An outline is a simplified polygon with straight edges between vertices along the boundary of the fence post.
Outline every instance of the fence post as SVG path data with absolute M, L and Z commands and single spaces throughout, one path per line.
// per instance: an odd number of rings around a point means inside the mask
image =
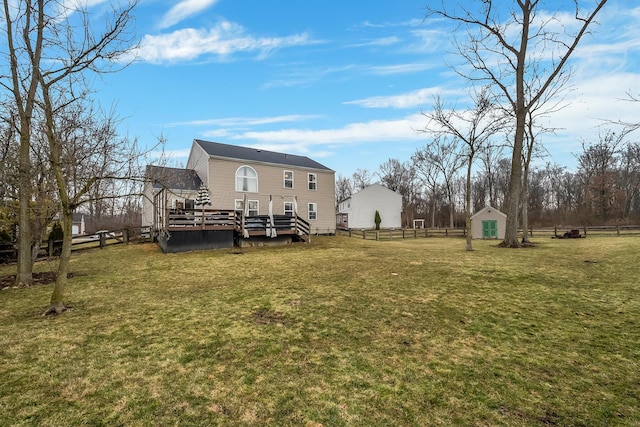
M 620 226 L 618 225 L 616 225 L 617 236 L 620 236 Z
M 587 235 L 587 227 L 585 224 L 584 229 L 584 234 L 586 238 Z
M 405 230 L 403 227 L 402 232 L 402 238 L 404 241 L 405 237 Z
M 448 237 L 448 228 L 445 228 L 445 237 Z
M 530 227 L 530 237 L 533 237 L 533 229 L 534 228 Z
M 428 230 L 429 229 L 425 228 L 425 238 L 429 237 L 428 236 Z
M 414 239 L 417 238 L 417 229 L 414 228 L 413 232 L 414 230 Z
M 379 241 L 379 232 L 377 229 L 375 232 L 375 240 L 378 241 Z
M 557 226 L 554 226 L 554 237 L 557 237 Z
M 101 249 L 105 247 L 106 245 L 106 233 L 100 233 L 100 237 L 99 239 L 100 243 L 100 247 Z
M 366 239 L 366 230 L 363 229 L 362 231 L 363 239 Z
M 48 255 L 49 257 L 53 257 L 54 255 L 54 242 L 52 238 L 48 239 Z
M 348 230 L 348 237 L 352 237 L 352 230 L 350 227 Z
M 128 244 L 129 242 L 129 231 L 128 229 L 124 229 L 122 233 L 123 235 L 123 239 L 125 244 Z

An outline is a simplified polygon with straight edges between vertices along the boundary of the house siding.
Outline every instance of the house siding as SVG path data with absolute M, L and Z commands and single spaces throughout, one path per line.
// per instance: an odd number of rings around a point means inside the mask
M 210 178 L 209 168 L 208 155 L 201 146 L 193 142 L 189 157 L 187 163 L 187 169 L 195 170 L 197 174 L 205 185 L 209 188 L 211 187 Z
M 275 165 L 249 161 L 209 158 L 209 188 L 211 195 L 212 206 L 222 209 L 235 209 L 235 200 L 244 199 L 245 193 L 248 200 L 257 200 L 259 204 L 259 215 L 268 215 L 269 195 L 273 196 L 273 214 L 284 214 L 284 202 L 293 202 L 297 195 L 298 214 L 308 220 L 308 203 L 316 203 L 318 208 L 317 220 L 310 220 L 311 232 L 321 234 L 335 234 L 335 195 L 334 172 L 326 170 L 305 169 L 288 165 Z M 250 166 L 255 170 L 258 176 L 258 192 L 235 192 L 235 176 L 237 169 L 242 166 Z M 284 187 L 284 170 L 293 171 L 294 175 L 294 182 L 292 190 Z M 317 177 L 317 190 L 308 190 L 307 183 L 308 173 L 315 173 Z
M 341 203 L 339 213 L 344 213 L 348 215 L 348 228 L 371 228 L 375 227 L 375 223 L 374 219 L 376 210 L 381 214 L 381 228 L 401 228 L 402 202 L 402 196 L 399 194 L 379 184 L 374 184 L 360 191 Z

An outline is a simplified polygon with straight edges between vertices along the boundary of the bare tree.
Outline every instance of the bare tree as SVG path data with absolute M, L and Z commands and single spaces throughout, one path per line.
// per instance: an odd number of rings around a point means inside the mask
M 498 184 L 500 172 L 505 166 L 500 164 L 500 161 L 503 157 L 504 145 L 496 144 L 487 144 L 480 150 L 479 155 L 482 165 L 482 174 L 485 182 L 488 198 L 488 204 L 496 208 L 501 209 L 502 207 L 499 201 L 503 195 L 498 196 Z
M 135 0 L 119 6 L 112 3 L 112 12 L 103 15 L 105 19 L 104 28 L 99 32 L 92 26 L 90 13 L 76 2 L 75 9 L 54 0 L 20 0 L 19 5 L 25 10 L 23 18 L 23 64 L 18 64 L 16 54 L 11 68 L 26 67 L 38 97 L 34 96 L 34 101 L 41 110 L 44 122 L 44 134 L 48 143 L 50 165 L 57 185 L 64 235 L 62 254 L 58 265 L 57 278 L 48 313 L 59 313 L 65 310 L 63 301 L 71 252 L 72 216 L 82 197 L 102 177 L 94 176 L 86 181 L 80 190 L 74 194 L 70 186 L 71 178 L 69 169 L 65 167 L 65 151 L 69 143 L 69 135 L 98 129 L 94 135 L 83 135 L 90 144 L 97 137 L 105 137 L 105 131 L 98 126 L 86 127 L 86 107 L 89 93 L 86 77 L 87 73 L 112 71 L 118 60 L 133 47 L 133 37 L 130 32 L 133 20 L 131 12 L 135 4 Z M 14 2 L 5 1 L 5 15 L 8 22 L 13 19 L 9 4 Z M 40 61 L 44 50 L 52 60 Z M 14 46 L 9 53 L 19 51 Z
M 462 142 L 458 154 L 466 166 L 465 201 L 466 248 L 468 252 L 473 250 L 472 245 L 471 222 L 471 203 L 472 169 L 477 153 L 488 145 L 489 139 L 498 132 L 503 130 L 505 126 L 504 116 L 496 114 L 495 105 L 487 86 L 472 94 L 473 107 L 464 111 L 458 111 L 454 109 L 446 109 L 440 97 L 436 97 L 432 113 L 425 114 L 429 121 L 424 131 L 432 133 L 437 137 L 450 136 Z
M 471 2 L 458 2 L 452 8 L 449 2 L 432 2 L 427 7 L 427 17 L 434 16 L 446 19 L 458 25 L 466 40 L 457 44 L 457 49 L 464 62 L 471 69 L 457 68 L 459 74 L 472 82 L 492 85 L 503 97 L 505 106 L 515 119 L 509 185 L 504 208 L 507 218 L 505 237 L 503 244 L 508 247 L 519 247 L 518 234 L 518 209 L 521 199 L 522 177 L 522 157 L 528 111 L 533 105 L 537 105 L 554 81 L 567 73 L 567 62 L 607 0 L 598 0 L 593 7 L 585 13 L 580 6 L 580 0 L 570 1 L 575 11 L 574 18 L 577 30 L 573 32 L 569 25 L 565 25 L 557 15 L 547 16 L 542 11 L 542 3 L 538 0 L 516 0 L 507 12 L 504 3 L 493 0 L 479 0 Z M 556 2 L 559 10 L 565 2 Z
M 31 183 L 31 137 L 33 129 L 32 121 L 36 104 L 38 81 L 35 71 L 40 65 L 43 55 L 45 17 L 37 15 L 30 0 L 26 2 L 3 0 L 4 9 L 6 46 L 4 55 L 9 66 L 8 77 L 3 73 L 0 83 L 12 96 L 17 114 L 15 124 L 19 138 L 18 173 L 18 197 L 19 213 L 18 217 L 19 237 L 18 262 L 16 280 L 16 285 L 28 285 L 33 282 L 31 254 L 32 233 L 30 221 Z
M 455 204 L 455 194 L 454 181 L 459 170 L 463 165 L 463 157 L 459 156 L 461 140 L 457 137 L 449 137 L 449 135 L 444 133 L 435 137 L 432 143 L 428 144 L 423 150 L 419 150 L 414 154 L 413 159 L 414 163 L 422 173 L 423 177 L 427 177 L 426 173 L 428 172 L 430 177 L 442 177 L 440 188 L 444 191 L 447 200 L 449 216 L 449 227 L 454 228 Z
M 353 191 L 353 187 L 350 178 L 340 175 L 336 179 L 336 205 L 341 202 L 352 196 Z
M 624 205 L 622 217 L 627 220 L 631 218 L 635 206 L 636 216 L 640 213 L 637 210 L 640 205 L 640 142 L 630 142 L 622 151 L 620 157 L 620 179 L 624 194 Z
M 618 157 L 625 135 L 608 130 L 600 134 L 599 141 L 594 143 L 582 142 L 583 152 L 577 156 L 580 174 L 583 179 L 583 187 L 584 193 L 583 197 L 584 207 L 593 213 L 603 224 L 621 209 L 621 201 L 622 195 L 619 188 L 618 171 Z
M 396 159 L 390 159 L 379 166 L 377 174 L 380 179 L 380 183 L 389 189 L 402 195 L 403 217 L 403 221 L 405 225 L 413 221 L 413 211 L 409 212 L 409 207 L 416 198 L 415 171 L 409 163 L 403 163 Z
M 368 169 L 362 169 L 358 168 L 353 174 L 351 180 L 352 178 L 353 191 L 357 192 L 367 187 L 372 184 L 373 175 Z
M 412 156 L 412 166 L 415 171 L 418 178 L 426 188 L 426 192 L 430 200 L 431 222 L 430 220 L 431 228 L 435 228 L 435 217 L 436 213 L 437 197 L 440 187 L 440 183 L 439 179 L 440 175 L 440 171 L 425 153 L 426 153 L 426 147 L 425 149 L 416 151 Z

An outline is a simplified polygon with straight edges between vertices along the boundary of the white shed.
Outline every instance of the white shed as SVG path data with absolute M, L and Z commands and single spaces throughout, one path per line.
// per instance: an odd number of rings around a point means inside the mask
M 401 228 L 402 202 L 402 196 L 399 194 L 381 185 L 376 183 L 365 188 L 354 194 L 349 198 L 339 203 L 338 210 L 336 217 L 336 226 L 343 228 L 375 228 L 375 215 L 376 209 L 379 213 L 381 218 L 380 228 Z
M 471 233 L 473 239 L 503 239 L 505 234 L 507 216 L 491 206 L 487 206 L 471 216 Z

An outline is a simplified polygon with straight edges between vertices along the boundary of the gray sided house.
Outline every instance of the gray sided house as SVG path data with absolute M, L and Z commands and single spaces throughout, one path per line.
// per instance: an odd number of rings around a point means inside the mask
M 143 224 L 158 233 L 160 243 L 165 253 L 185 250 L 229 247 L 234 245 L 284 243 L 308 239 L 309 234 L 335 234 L 334 208 L 335 192 L 334 171 L 307 157 L 199 140 L 194 140 L 185 169 L 166 168 L 151 166 L 147 168 L 143 214 Z M 198 205 L 198 194 L 208 190 L 210 205 Z
M 401 228 L 402 222 L 402 197 L 403 196 L 377 183 L 367 187 L 356 193 L 347 199 L 339 202 L 336 217 L 336 225 L 341 228 L 348 229 L 359 228 L 371 228 L 375 227 L 375 212 L 378 211 L 381 218 L 381 228 Z
M 491 206 L 487 206 L 471 216 L 471 233 L 473 239 L 504 239 L 506 227 L 506 215 Z

